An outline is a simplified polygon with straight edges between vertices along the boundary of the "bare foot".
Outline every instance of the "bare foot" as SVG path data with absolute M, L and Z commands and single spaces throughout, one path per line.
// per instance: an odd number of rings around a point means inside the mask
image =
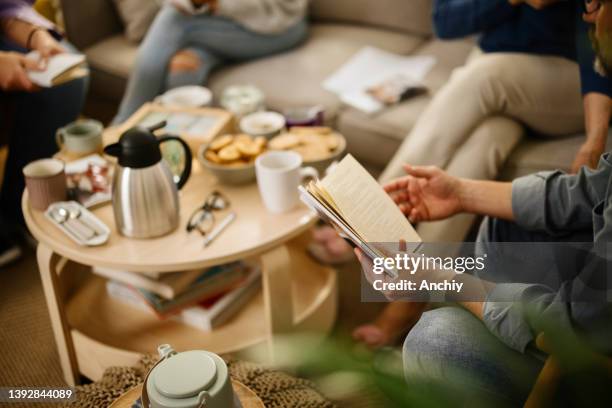
M 410 330 L 416 323 L 427 306 L 427 303 L 411 302 L 393 302 L 388 305 L 373 323 L 362 325 L 356 328 L 353 332 L 353 338 L 371 348 L 378 348 L 391 345 L 397 342 L 402 335 Z

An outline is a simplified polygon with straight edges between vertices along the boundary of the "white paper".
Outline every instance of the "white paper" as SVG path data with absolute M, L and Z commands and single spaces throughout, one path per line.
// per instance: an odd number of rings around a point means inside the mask
M 53 87 L 53 80 L 60 75 L 70 69 L 85 62 L 85 56 L 81 54 L 62 53 L 53 56 L 49 58 L 46 69 L 43 71 L 28 71 L 28 76 L 33 83 L 42 87 Z M 38 51 L 32 51 L 27 56 L 27 58 L 37 61 L 41 60 Z
M 420 83 L 435 64 L 435 58 L 430 56 L 404 56 L 391 53 L 371 46 L 367 46 L 361 49 L 333 74 L 323 82 L 324 89 L 337 94 L 343 102 L 367 113 L 373 113 L 381 110 L 385 106 L 365 92 L 368 88 L 384 81 L 389 78 L 399 74 L 411 77 L 416 83 Z

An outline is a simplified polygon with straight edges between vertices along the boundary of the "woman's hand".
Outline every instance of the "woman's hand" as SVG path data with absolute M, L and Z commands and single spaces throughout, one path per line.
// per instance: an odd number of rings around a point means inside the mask
M 38 51 L 41 57 L 41 60 L 43 64 L 42 69 L 45 66 L 48 59 L 54 55 L 65 53 L 66 49 L 46 30 L 42 29 L 37 29 L 37 31 L 32 34 L 30 45 L 32 50 Z
M 572 173 L 577 173 L 582 166 L 593 169 L 597 168 L 599 160 L 605 149 L 605 142 L 599 145 L 586 142 L 582 145 L 579 150 L 575 158 L 571 167 Z
M 35 70 L 39 69 L 39 64 L 35 61 L 28 59 L 25 55 L 15 52 L 0 52 L 0 88 L 4 91 L 24 91 L 31 92 L 38 89 L 30 80 L 26 72 L 28 69 Z
M 415 166 L 405 165 L 404 169 L 408 175 L 391 182 L 383 187 L 411 222 L 429 221 L 443 219 L 463 211 L 460 195 L 461 181 L 457 178 L 451 176 L 437 167 L 429 166 Z

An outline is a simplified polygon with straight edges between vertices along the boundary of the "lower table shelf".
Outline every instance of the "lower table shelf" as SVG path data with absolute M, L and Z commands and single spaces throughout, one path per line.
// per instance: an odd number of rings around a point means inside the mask
M 159 344 L 168 343 L 178 350 L 202 348 L 219 354 L 240 352 L 261 344 L 267 340 L 269 331 L 265 319 L 263 295 L 260 291 L 233 319 L 209 333 L 171 320 L 159 320 L 153 316 L 109 297 L 106 292 L 105 279 L 91 274 L 68 300 L 65 309 L 75 347 L 76 356 L 81 373 L 94 380 L 100 377 L 105 368 L 114 365 L 134 365 L 143 353 L 155 353 Z M 294 332 L 313 332 L 327 334 L 335 322 L 337 305 L 337 283 L 335 270 L 316 263 L 305 254 L 303 248 L 288 244 L 291 266 L 292 294 L 294 310 Z

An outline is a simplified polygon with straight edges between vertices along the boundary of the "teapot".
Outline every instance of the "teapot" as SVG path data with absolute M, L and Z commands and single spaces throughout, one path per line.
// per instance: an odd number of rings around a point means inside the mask
M 113 178 L 112 195 L 112 203 L 116 225 L 121 234 L 134 238 L 152 238 L 165 235 L 178 227 L 180 210 L 178 192 L 188 180 L 191 173 L 192 157 L 190 148 L 184 140 L 176 136 L 167 136 L 156 137 L 153 132 L 164 127 L 166 123 L 162 122 L 150 128 L 137 126 L 124 132 L 117 143 L 105 146 L 104 153 L 118 158 Z M 160 144 L 173 140 L 178 141 L 184 151 L 185 165 L 176 183 L 168 165 L 162 158 Z
M 204 350 L 198 350 L 186 351 L 178 353 L 168 344 L 164 344 L 157 347 L 160 359 L 150 371 L 145 378 L 141 397 L 143 408 L 239 408 L 243 406 L 233 390 L 227 365 L 218 355 Z

